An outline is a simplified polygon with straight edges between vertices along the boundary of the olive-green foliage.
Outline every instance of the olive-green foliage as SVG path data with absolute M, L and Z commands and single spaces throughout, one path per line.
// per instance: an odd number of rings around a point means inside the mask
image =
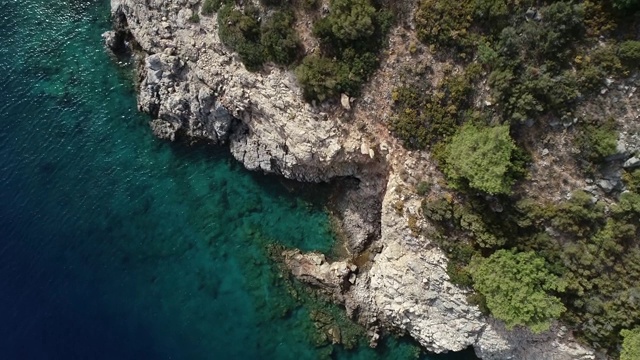
M 467 287 L 472 269 L 465 269 L 471 256 L 488 255 L 492 252 L 505 247 L 524 252 L 534 252 L 546 260 L 546 268 L 552 273 L 562 278 L 566 285 L 566 290 L 560 297 L 567 310 L 562 317 L 582 338 L 614 352 L 621 341 L 618 331 L 625 328 L 629 329 L 640 325 L 640 236 L 640 170 L 624 174 L 624 178 L 628 192 L 621 194 L 617 202 L 607 207 L 584 191 L 575 191 L 569 200 L 550 204 L 540 204 L 527 199 L 517 201 L 506 198 L 495 198 L 489 201 L 483 196 L 466 195 L 459 201 L 444 199 L 423 201 L 422 210 L 424 216 L 435 223 L 441 235 L 432 237 L 450 258 L 448 270 L 451 280 Z
M 218 10 L 222 4 L 223 0 L 204 0 L 203 4 L 202 5 L 201 11 L 203 15 L 210 15 L 217 11 L 219 11 Z
M 317 100 L 322 101 L 342 93 L 346 93 L 352 96 L 358 95 L 362 85 L 376 69 L 378 65 L 378 52 L 383 46 L 386 34 L 390 28 L 392 15 L 384 9 L 376 9 L 371 0 L 330 0 L 330 12 L 328 16 L 317 21 L 314 25 L 313 31 L 315 36 L 321 41 L 321 54 L 311 56 L 300 65 L 296 72 L 307 101 Z
M 415 16 L 418 38 L 425 42 L 442 46 L 463 48 L 470 45 L 469 33 L 469 29 L 472 24 L 473 5 L 473 1 L 453 1 L 431 0 L 422 0 Z
M 431 184 L 425 181 L 421 181 L 421 182 L 417 184 L 416 189 L 416 193 L 421 196 L 423 196 L 430 192 L 431 188 Z
M 189 19 L 190 22 L 193 23 L 199 23 L 200 21 L 200 17 L 198 13 L 196 12 L 194 12 Z
M 636 169 L 634 170 L 625 172 L 623 175 L 623 179 L 628 190 L 632 191 L 636 193 L 640 193 L 640 169 Z
M 512 154 L 516 151 L 516 146 L 509 134 L 509 129 L 508 125 L 481 128 L 467 122 L 451 140 L 446 149 L 444 171 L 454 184 L 465 182 L 472 188 L 491 194 L 509 194 L 515 180 L 510 174 Z
M 232 49 L 238 52 L 242 61 L 248 70 L 253 71 L 260 69 L 265 60 L 264 50 L 260 42 L 261 35 L 259 18 L 260 16 L 258 9 L 254 7 L 248 6 L 242 11 L 235 9 L 232 4 L 226 4 L 219 10 L 218 14 L 219 36 L 223 43 Z
M 274 11 L 262 25 L 262 15 L 257 7 L 247 5 L 242 11 L 235 8 L 233 3 L 227 3 L 218 11 L 219 36 L 223 43 L 232 49 L 238 52 L 242 61 L 248 70 L 253 71 L 259 70 L 265 61 L 272 61 L 281 65 L 288 65 L 295 61 L 300 49 L 300 43 L 293 27 L 294 21 L 293 13 L 289 11 Z
M 505 119 L 514 123 L 518 123 L 546 112 L 551 111 L 562 114 L 580 93 L 575 75 L 569 66 L 569 60 L 573 49 L 570 45 L 577 41 L 583 31 L 582 21 L 583 17 L 583 6 L 562 2 L 555 2 L 539 10 L 543 17 L 541 21 L 526 21 L 518 24 L 514 27 L 507 27 L 502 30 L 493 46 L 484 45 L 497 54 L 488 65 L 492 70 L 489 80 L 494 98 L 498 100 L 499 105 Z M 485 54 L 490 50 L 484 49 Z
M 460 124 L 473 115 L 462 110 L 469 107 L 473 92 L 473 85 L 480 76 L 482 71 L 479 65 L 474 63 L 468 66 L 464 72 L 456 75 L 448 75 L 434 90 L 424 87 L 425 82 L 420 76 L 406 75 L 415 78 L 408 85 L 394 89 L 392 95 L 395 104 L 396 114 L 390 121 L 389 125 L 393 133 L 404 141 L 404 146 L 414 149 L 428 148 L 437 142 L 454 134 Z
M 608 156 L 616 153 L 618 134 L 616 123 L 613 119 L 608 119 L 603 121 L 592 121 L 581 124 L 578 128 L 578 135 L 576 139 L 578 147 L 584 159 L 596 164 L 601 162 Z
M 533 252 L 518 252 L 506 250 L 499 250 L 487 258 L 475 257 L 469 266 L 471 275 L 474 281 L 474 288 L 485 297 L 487 306 L 493 315 L 497 318 L 503 320 L 509 329 L 519 325 L 527 326 L 535 333 L 546 331 L 550 326 L 551 320 L 558 318 L 566 309 L 559 298 L 552 294 L 564 291 L 565 285 L 559 278 L 547 270 L 544 258 L 539 257 Z
M 640 68 L 640 41 L 624 41 L 619 45 L 618 50 L 618 55 L 623 62 L 627 64 L 631 68 Z
M 472 238 L 476 246 L 483 248 L 496 248 L 502 246 L 506 243 L 506 236 L 500 229 L 500 222 L 490 216 L 486 216 L 491 209 L 482 209 L 485 211 L 477 211 L 471 206 L 452 202 L 445 199 L 440 199 L 433 201 L 423 201 L 422 208 L 425 217 L 439 224 L 441 228 L 454 228 L 460 230 L 464 234 Z M 439 244 L 449 252 L 455 254 L 461 250 L 456 248 L 464 243 L 451 241 L 446 244 Z M 471 257 L 470 255 L 467 257 L 452 256 L 452 260 L 466 266 Z M 465 249 L 464 253 L 469 254 Z
M 375 32 L 375 16 L 376 10 L 369 0 L 331 0 L 331 10 L 330 14 L 326 19 L 331 28 L 331 33 L 337 38 L 346 42 L 352 41 L 369 37 Z
M 264 48 L 267 57 L 272 61 L 278 64 L 284 65 L 288 65 L 294 62 L 301 48 L 299 39 L 293 27 L 294 21 L 293 13 L 289 11 L 275 11 L 270 18 L 266 20 L 262 28 L 261 43 Z
M 614 7 L 620 10 L 630 10 L 637 9 L 640 5 L 640 1 L 638 0 L 612 0 L 612 3 Z
M 622 350 L 620 356 L 620 360 L 633 360 L 640 359 L 640 328 L 636 328 L 632 330 L 625 329 L 621 331 L 621 336 L 623 337 Z
M 623 328 L 629 328 L 639 324 L 640 314 L 638 303 L 640 296 L 640 250 L 638 241 L 640 233 L 638 226 L 640 222 L 640 194 L 633 192 L 623 193 L 620 197 L 618 203 L 611 206 L 608 213 L 602 203 L 594 201 L 589 194 L 579 191 L 574 193 L 571 199 L 561 204 L 547 205 L 545 210 L 532 212 L 530 216 L 543 233 L 546 229 L 553 229 L 555 236 L 544 236 L 520 245 L 523 250 L 536 251 L 543 254 L 553 269 L 567 281 L 567 290 L 563 300 L 568 309 L 564 317 L 573 325 L 581 336 L 608 349 L 615 349 L 620 340 L 617 331 Z
M 624 68 L 620 59 L 616 53 L 616 47 L 612 45 L 606 45 L 592 51 L 589 56 L 584 57 L 578 56 L 578 81 L 580 85 L 589 90 L 599 90 L 604 85 L 604 81 L 608 76 L 621 74 Z
M 289 3 L 289 0 L 260 0 L 261 3 L 267 6 L 281 6 Z
M 315 56 L 307 56 L 295 71 L 298 80 L 303 86 L 303 92 L 306 99 L 323 101 L 331 97 L 338 95 L 340 90 L 339 87 L 340 80 L 339 75 L 342 65 L 334 60 L 325 57 Z

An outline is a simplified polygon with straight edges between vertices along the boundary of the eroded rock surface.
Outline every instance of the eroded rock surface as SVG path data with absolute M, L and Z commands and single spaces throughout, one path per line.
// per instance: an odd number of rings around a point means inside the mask
M 477 307 L 469 304 L 467 300 L 469 293 L 452 284 L 446 272 L 447 260 L 444 254 L 422 234 L 418 234 L 409 226 L 408 218 L 417 214 L 420 203 L 419 197 L 397 190 L 407 188 L 407 184 L 392 170 L 382 208 L 382 230 L 379 249 L 371 254 L 373 258 L 369 269 L 359 269 L 353 285 L 344 289 L 343 299 L 348 312 L 359 315 L 359 321 L 372 330 L 371 336 L 373 345 L 381 328 L 391 328 L 404 331 L 418 341 L 428 350 L 437 353 L 462 350 L 472 345 L 481 359 L 502 360 L 591 360 L 599 358 L 592 350 L 577 343 L 567 329 L 556 323 L 550 331 L 537 335 L 524 328 L 507 330 L 501 322 L 484 316 Z M 321 261 L 318 269 L 312 271 L 313 261 L 308 261 L 303 274 L 322 272 L 331 265 Z M 289 264 L 294 273 L 300 280 L 323 286 L 305 275 L 296 275 L 301 272 Z M 404 169 L 410 168 L 419 162 L 402 163 Z M 401 201 L 404 207 L 400 215 L 397 204 Z M 427 169 L 413 169 L 425 173 Z M 336 290 L 335 285 L 326 289 Z M 425 222 L 419 226 L 429 227 Z

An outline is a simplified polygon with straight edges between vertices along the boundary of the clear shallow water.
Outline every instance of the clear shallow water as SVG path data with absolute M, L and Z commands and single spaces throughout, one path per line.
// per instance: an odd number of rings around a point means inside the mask
M 300 306 L 268 256 L 269 244 L 275 241 L 286 246 L 329 252 L 333 242 L 328 218 L 321 205 L 293 192 L 276 179 L 246 172 L 222 150 L 171 144 L 154 139 L 147 126 L 147 118 L 135 110 L 135 95 L 128 69 L 113 62 L 102 48 L 100 34 L 109 28 L 108 0 L 0 0 L 0 165 L 0 359 L 317 359 L 332 351 L 337 359 L 408 359 L 416 348 L 407 342 L 390 339 L 375 351 L 362 346 L 354 350 L 315 346 L 314 326 L 309 317 L 317 305 Z M 429 360 L 474 359 L 469 353 L 443 356 L 422 355 Z M 338 314 L 333 307 L 321 311 Z

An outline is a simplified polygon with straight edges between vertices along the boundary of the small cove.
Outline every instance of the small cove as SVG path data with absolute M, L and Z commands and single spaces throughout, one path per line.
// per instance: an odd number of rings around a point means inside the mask
M 107 56 L 99 35 L 109 28 L 109 2 L 104 0 L 64 0 L 52 2 L 40 0 L 0 1 L 0 69 L 3 73 L 0 102 L 0 174 L 0 322 L 0 356 L 7 359 L 310 359 L 327 357 L 328 348 L 315 346 L 309 308 L 297 303 L 269 257 L 269 245 L 275 242 L 289 247 L 330 252 L 334 243 L 329 218 L 321 202 L 304 195 L 304 191 L 289 191 L 279 179 L 248 172 L 223 149 L 167 143 L 154 138 L 147 126 L 148 118 L 137 112 L 130 69 Z M 335 359 L 408 359 L 416 350 L 409 342 L 390 339 L 375 351 L 364 346 L 351 350 L 331 348 Z M 443 356 L 423 355 L 426 360 L 474 359 L 470 352 Z

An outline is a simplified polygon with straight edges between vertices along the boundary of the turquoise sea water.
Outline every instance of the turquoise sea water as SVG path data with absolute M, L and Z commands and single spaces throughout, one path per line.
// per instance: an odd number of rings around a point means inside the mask
M 314 359 L 328 356 L 338 359 L 409 359 L 416 347 L 407 341 L 388 339 L 375 351 L 363 346 L 350 350 L 325 344 L 317 347 L 318 333 L 309 316 L 319 311 L 339 319 L 340 310 L 309 300 L 282 278 L 268 251 L 272 243 L 330 253 L 334 241 L 318 188 L 284 183 L 275 178 L 247 172 L 222 149 L 166 143 L 151 137 L 146 117 L 136 111 L 130 68 L 110 58 L 101 45 L 100 34 L 109 28 L 108 0 L 0 0 L 0 245 L 0 359 Z M 470 352 L 440 356 L 422 354 L 422 359 L 475 359 Z

